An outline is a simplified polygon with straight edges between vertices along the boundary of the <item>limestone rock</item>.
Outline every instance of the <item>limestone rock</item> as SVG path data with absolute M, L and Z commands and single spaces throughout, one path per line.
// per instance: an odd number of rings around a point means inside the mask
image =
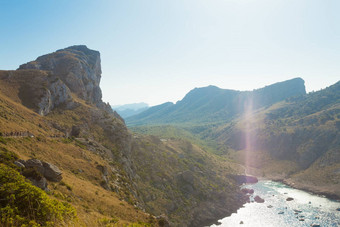
M 50 163 L 38 160 L 39 159 L 30 159 L 25 162 L 25 167 L 27 168 L 32 167 L 36 169 L 40 174 L 46 178 L 51 181 L 57 182 L 61 181 L 62 177 L 62 173 L 58 167 Z
M 50 163 L 46 162 L 42 162 L 44 170 L 44 174 L 43 174 L 47 179 L 51 181 L 58 182 L 62 180 L 62 173 L 58 167 Z
M 71 91 L 75 93 L 81 98 L 92 103 L 101 103 L 102 94 L 99 85 L 101 77 L 100 52 L 88 49 L 85 45 L 78 45 L 59 50 L 53 53 L 41 56 L 34 61 L 29 62 L 20 66 L 19 69 L 36 69 L 50 71 L 55 75 L 57 75 L 67 86 Z
M 30 159 L 25 162 L 25 167 L 27 168 L 32 167 L 36 169 L 41 175 L 44 175 L 44 169 L 43 165 L 41 161 L 37 159 Z

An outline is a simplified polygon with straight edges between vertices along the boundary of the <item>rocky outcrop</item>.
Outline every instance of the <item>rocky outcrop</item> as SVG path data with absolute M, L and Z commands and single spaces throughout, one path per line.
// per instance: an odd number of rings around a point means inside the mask
M 18 89 L 17 93 L 18 97 L 21 101 L 21 103 L 27 107 L 32 109 L 41 115 L 45 115 L 52 111 L 55 108 L 62 105 L 66 108 L 69 109 L 75 106 L 72 98 L 70 89 L 56 76 L 48 72 L 39 70 L 17 70 L 15 71 L 0 71 L 0 78 L 1 82 L 10 86 Z
M 30 159 L 26 161 L 20 159 L 20 163 L 24 165 L 26 169 L 27 168 L 33 168 L 39 172 L 42 176 L 49 180 L 54 182 L 58 182 L 62 180 L 62 173 L 58 167 L 50 163 L 46 162 L 36 159 Z
M 35 69 L 49 71 L 54 75 L 58 76 L 67 86 L 70 90 L 76 94 L 81 98 L 91 103 L 96 104 L 102 102 L 102 93 L 99 85 L 101 77 L 100 52 L 88 49 L 85 45 L 78 45 L 59 50 L 53 53 L 41 56 L 34 61 L 29 62 L 20 66 L 18 70 L 27 69 Z

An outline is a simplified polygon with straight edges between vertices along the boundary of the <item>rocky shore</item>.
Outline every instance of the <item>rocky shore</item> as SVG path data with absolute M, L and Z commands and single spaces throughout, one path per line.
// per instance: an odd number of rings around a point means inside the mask
M 295 181 L 292 179 L 273 178 L 269 178 L 268 180 L 272 180 L 278 182 L 280 182 L 289 186 L 295 189 L 297 189 L 305 191 L 310 193 L 313 194 L 325 196 L 327 198 L 334 200 L 340 201 L 340 195 L 333 190 L 332 188 L 325 186 L 321 186 L 303 183 Z

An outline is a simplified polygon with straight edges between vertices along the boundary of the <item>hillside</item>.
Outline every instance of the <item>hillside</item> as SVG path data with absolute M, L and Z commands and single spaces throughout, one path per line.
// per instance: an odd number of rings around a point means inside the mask
M 211 86 L 200 88 L 196 88 L 192 90 L 181 100 L 175 104 L 171 103 L 166 103 L 152 107 L 145 111 L 137 115 L 127 118 L 126 121 L 129 126 L 148 125 L 181 124 L 200 124 L 222 122 L 226 122 L 236 116 L 245 112 L 249 106 L 254 110 L 264 107 L 266 107 L 290 97 L 305 94 L 304 81 L 300 78 L 296 78 L 291 80 L 286 81 L 267 86 L 263 88 L 251 91 L 238 91 L 225 89 L 221 89 L 215 86 Z
M 213 223 L 218 219 L 236 211 L 247 199 L 239 190 L 238 184 L 229 175 L 244 170 L 240 165 L 216 157 L 185 140 L 161 140 L 156 137 L 133 134 L 127 129 L 122 118 L 101 100 L 101 91 L 99 85 L 101 73 L 99 52 L 90 50 L 85 46 L 73 46 L 39 57 L 34 61 L 28 63 L 13 71 L 0 71 L 0 150 L 1 171 L 11 171 L 28 188 L 32 187 L 29 181 L 42 188 L 38 194 L 63 203 L 75 208 L 77 215 L 73 218 L 63 217 L 61 211 L 55 215 L 60 218 L 55 220 L 51 225 L 100 226 L 114 225 L 151 226 L 197 226 Z M 45 219 L 30 215 L 19 218 L 10 211 L 4 224 L 18 226 L 35 221 L 46 227 L 53 217 Z M 45 175 L 46 171 L 40 166 L 30 167 L 29 163 L 44 163 L 57 171 L 59 178 L 53 182 Z M 3 202 L 0 208 L 7 211 L 10 205 L 12 210 L 21 214 L 17 209 L 23 203 L 18 201 L 10 204 Z M 13 179 L 0 174 L 2 184 L 0 192 L 10 193 L 5 186 Z M 45 201 L 37 199 L 38 206 Z M 17 189 L 26 192 L 31 189 Z
M 195 123 L 197 119 L 191 119 L 188 124 L 167 123 L 167 125 L 157 124 L 151 126 L 145 125 L 131 127 L 135 132 L 160 136 L 164 138 L 185 138 L 211 152 L 229 160 L 233 160 L 245 166 L 247 173 L 272 179 L 283 181 L 296 187 L 315 192 L 326 194 L 333 197 L 340 198 L 340 167 L 339 163 L 340 159 L 340 82 L 325 89 L 307 94 L 289 97 L 282 101 L 258 108 L 248 104 L 242 113 L 224 122 L 217 121 L 209 123 Z M 213 86 L 211 90 L 218 91 Z M 195 104 L 195 99 L 190 101 Z
M 340 198 L 340 176 L 339 172 L 340 168 L 340 125 L 340 82 L 337 83 L 325 89 L 303 96 L 297 97 L 293 97 L 266 110 L 260 111 L 240 118 L 228 124 L 215 129 L 213 133 L 205 135 L 217 142 L 222 146 L 226 146 L 230 151 L 229 158 L 236 159 L 258 170 L 253 173 L 276 179 L 280 179 L 305 189 L 328 194 L 333 194 Z

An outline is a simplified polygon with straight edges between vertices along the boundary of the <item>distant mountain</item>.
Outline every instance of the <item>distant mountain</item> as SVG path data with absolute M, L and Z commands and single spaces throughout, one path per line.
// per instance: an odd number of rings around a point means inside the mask
M 152 107 L 142 113 L 133 116 L 126 119 L 128 125 L 133 126 L 151 124 L 155 125 L 157 124 L 192 123 L 197 124 L 217 122 L 226 122 L 239 114 L 243 113 L 249 109 L 255 110 L 262 107 L 266 107 L 290 97 L 306 94 L 304 82 L 301 78 L 297 78 L 273 84 L 257 90 L 249 91 L 239 91 L 219 88 L 215 86 L 211 86 L 200 88 L 196 88 L 192 90 L 180 101 L 175 104 L 171 103 L 166 103 Z
M 150 106 L 146 103 L 142 103 L 144 102 L 140 103 L 135 103 L 131 104 L 119 105 L 112 106 L 112 109 L 116 111 L 121 117 L 126 118 L 140 113 L 148 109 L 149 107 Z
M 245 166 L 248 174 L 251 174 L 269 179 L 281 180 L 298 188 L 317 193 L 322 193 L 335 198 L 340 198 L 340 97 L 340 81 L 333 85 L 319 91 L 297 96 L 292 96 L 280 102 L 260 108 L 250 108 L 244 112 L 225 122 L 210 124 L 196 124 L 186 125 L 175 124 L 131 127 L 132 131 L 160 136 L 164 138 L 185 138 L 209 151 L 222 156 L 227 160 L 232 160 Z M 269 86 L 254 92 L 261 92 L 264 98 L 269 89 L 280 89 L 280 85 L 273 87 Z M 267 103 L 277 98 L 268 96 Z M 218 91 L 213 86 L 208 89 Z M 166 105 L 160 109 L 170 108 Z M 190 98 L 189 93 L 185 98 Z M 192 102 L 199 99 L 196 97 Z

